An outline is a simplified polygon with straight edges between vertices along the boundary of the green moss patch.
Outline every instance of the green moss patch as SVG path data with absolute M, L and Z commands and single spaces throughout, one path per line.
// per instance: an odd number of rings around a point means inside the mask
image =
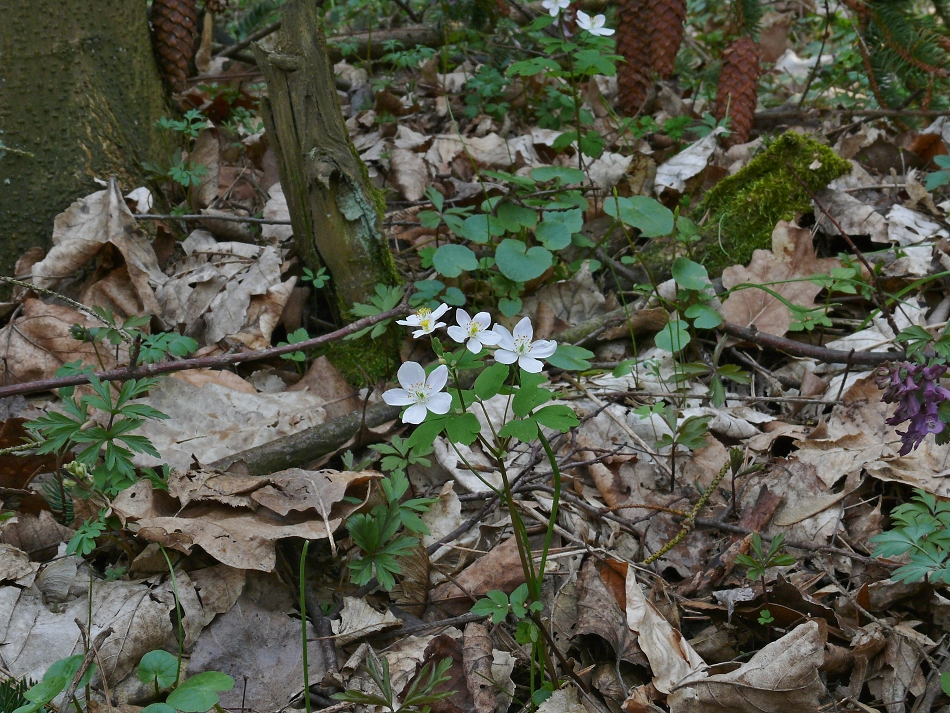
M 746 265 L 755 249 L 770 249 L 773 229 L 780 220 L 792 220 L 813 209 L 808 194 L 789 169 L 789 165 L 812 192 L 817 192 L 834 180 L 850 172 L 852 165 L 828 147 L 811 138 L 792 132 L 786 132 L 733 176 L 725 178 L 706 194 L 694 219 L 705 219 L 702 231 L 704 239 L 700 244 L 700 258 L 711 274 L 719 275 L 725 267 L 736 264 Z
M 351 385 L 359 387 L 368 385 L 367 376 L 370 383 L 389 378 L 394 374 L 400 365 L 399 348 L 399 336 L 390 329 L 379 338 L 374 340 L 367 335 L 357 339 L 336 341 L 311 351 L 314 357 L 325 356 Z

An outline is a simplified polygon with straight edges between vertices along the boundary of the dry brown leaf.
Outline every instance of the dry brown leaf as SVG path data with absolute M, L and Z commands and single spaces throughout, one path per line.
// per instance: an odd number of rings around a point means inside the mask
M 339 620 L 331 620 L 331 627 L 338 645 L 343 646 L 366 637 L 371 634 L 402 625 L 400 621 L 388 610 L 382 613 L 375 610 L 363 599 L 358 599 L 351 597 L 344 597 L 344 606 Z
M 108 369 L 115 366 L 114 350 L 100 347 L 102 367 L 96 353 L 96 345 L 75 340 L 70 333 L 71 325 L 78 324 L 86 328 L 101 327 L 102 323 L 70 307 L 56 304 L 45 304 L 37 299 L 26 299 L 17 318 L 0 330 L 0 380 L 9 384 L 52 378 L 60 367 L 67 362 L 79 360 L 85 365 Z
M 56 522 L 49 511 L 44 510 L 40 512 L 38 516 L 19 514 L 14 518 L 3 523 L 0 533 L 0 542 L 13 546 L 27 553 L 33 561 L 44 561 L 54 557 L 60 544 L 69 540 L 74 533 L 68 528 Z
M 390 161 L 392 169 L 392 181 L 407 201 L 417 201 L 423 196 L 429 181 L 429 175 L 426 163 L 421 155 L 413 151 L 402 148 L 395 148 L 390 155 Z
M 488 591 L 499 590 L 509 593 L 525 581 L 515 538 L 511 537 L 477 560 L 454 578 L 454 582 L 441 584 L 432 591 L 431 602 L 456 615 L 466 612 L 471 608 L 470 594 L 478 598 L 486 595 Z
M 245 595 L 240 598 L 229 611 L 218 617 L 200 635 L 191 656 L 188 672 L 189 676 L 206 671 L 219 671 L 242 683 L 220 694 L 220 705 L 230 711 L 245 707 L 252 711 L 280 711 L 304 689 L 300 620 L 283 612 L 269 610 Z M 320 681 L 327 669 L 322 648 L 311 625 L 307 622 L 308 669 L 311 681 Z
M 227 370 L 196 369 L 174 373 L 171 376 L 199 388 L 207 384 L 216 384 L 228 389 L 250 394 L 256 394 L 257 390 L 249 383 L 236 374 Z
M 0 544 L 0 582 L 11 582 L 22 587 L 27 587 L 32 584 L 41 565 L 32 562 L 27 553 L 11 545 Z
M 576 633 L 580 635 L 594 634 L 608 642 L 612 647 L 618 659 L 639 665 L 645 665 L 647 660 L 637 641 L 637 636 L 626 626 L 626 614 L 615 598 L 608 590 L 592 559 L 587 559 L 578 575 L 577 588 L 577 624 Z M 609 568 L 604 567 L 606 572 L 610 572 Z
M 170 477 L 169 492 L 155 491 L 147 481 L 141 481 L 119 495 L 112 505 L 115 513 L 139 538 L 189 553 L 196 544 L 220 562 L 241 569 L 272 571 L 276 562 L 275 545 L 277 540 L 289 537 L 324 539 L 339 525 L 345 510 L 328 519 L 327 515 L 333 504 L 343 499 L 346 484 L 359 481 L 365 474 L 327 472 L 326 476 L 293 469 L 267 478 L 246 478 L 209 470 L 173 471 Z M 319 492 L 315 479 L 319 479 L 324 487 Z
M 652 684 L 662 693 L 670 693 L 679 682 L 691 674 L 701 673 L 706 666 L 701 658 L 692 648 L 680 632 L 672 627 L 651 602 L 646 599 L 637 581 L 634 567 L 629 567 L 626 580 L 626 617 L 628 627 L 637 634 L 639 645 L 648 659 L 653 675 Z
M 299 382 L 288 387 L 285 391 L 308 391 L 318 396 L 326 402 L 324 406 L 328 419 L 332 419 L 349 413 L 361 407 L 362 403 L 358 391 L 351 386 L 333 364 L 324 356 L 320 356 L 312 362 L 307 372 Z
M 814 307 L 814 298 L 823 288 L 805 279 L 814 274 L 825 274 L 842 263 L 834 258 L 817 259 L 815 255 L 810 231 L 782 220 L 775 227 L 772 237 L 772 251 L 756 250 L 748 267 L 734 266 L 724 269 L 722 277 L 723 285 L 727 290 L 741 284 L 764 285 L 791 303 L 806 308 Z M 753 287 L 732 293 L 723 304 L 723 315 L 727 321 L 746 327 L 754 326 L 759 330 L 778 336 L 785 335 L 792 322 L 791 312 L 778 298 L 767 292 Z
M 155 253 L 147 238 L 138 228 L 135 220 L 113 177 L 107 189 L 78 200 L 55 219 L 52 239 L 53 246 L 44 259 L 33 265 L 31 282 L 41 288 L 53 288 L 92 259 L 108 244 L 113 245 L 123 257 L 132 283 L 146 312 L 158 316 L 162 316 L 152 286 L 163 284 L 167 279 L 159 268 Z
M 730 673 L 706 675 L 689 679 L 677 686 L 668 699 L 671 713 L 789 713 L 809 713 L 818 711 L 819 697 L 824 689 L 817 671 L 824 658 L 824 638 L 818 623 L 813 621 L 800 625 L 780 639 L 769 644 L 755 654 L 749 661 Z
M 214 129 L 204 129 L 198 136 L 189 157 L 190 162 L 194 165 L 204 165 L 207 171 L 201 176 L 197 187 L 193 190 L 199 207 L 206 208 L 217 198 L 220 168 L 218 131 Z
M 491 639 L 487 628 L 483 623 L 471 622 L 464 628 L 463 651 L 463 666 L 468 689 L 473 699 L 475 713 L 494 713 L 496 698 L 492 680 L 492 665 L 493 659 Z

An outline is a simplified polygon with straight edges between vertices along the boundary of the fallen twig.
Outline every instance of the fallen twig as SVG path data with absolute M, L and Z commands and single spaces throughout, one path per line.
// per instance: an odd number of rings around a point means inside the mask
M 799 342 L 728 322 L 724 322 L 718 329 L 730 335 L 753 343 L 780 351 L 790 356 L 808 358 L 824 363 L 836 363 L 858 365 L 875 366 L 891 360 L 903 358 L 903 353 L 842 350 L 835 350 L 824 347 Z
M 226 222 L 233 222 L 248 223 L 266 225 L 291 225 L 291 220 L 282 220 L 262 218 L 257 218 L 242 216 L 215 213 L 211 214 L 187 214 L 183 215 L 169 214 L 132 214 L 136 220 L 153 221 L 166 220 L 201 221 L 210 220 Z
M 156 364 L 143 365 L 132 368 L 124 367 L 94 373 L 101 381 L 136 379 L 182 371 L 205 368 L 219 368 L 236 364 L 263 360 L 289 353 L 308 349 L 341 339 L 380 322 L 406 313 L 408 309 L 405 302 L 392 310 L 361 319 L 333 332 L 300 342 L 261 350 L 240 352 L 214 356 L 163 362 Z M 65 387 L 89 383 L 90 377 L 87 373 L 54 378 L 0 387 L 0 399 L 11 396 L 46 392 Z

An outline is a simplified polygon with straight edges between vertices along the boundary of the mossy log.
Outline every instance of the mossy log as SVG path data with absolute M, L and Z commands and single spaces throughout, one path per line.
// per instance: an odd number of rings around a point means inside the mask
M 163 147 L 153 122 L 169 112 L 161 79 L 152 53 L 146 3 L 141 0 L 95 0 L 89 3 L 72 0 L 0 0 L 0 239 L 0 274 L 11 275 L 16 258 L 31 246 L 48 247 L 55 215 L 67 208 L 75 199 L 101 189 L 94 179 L 116 176 L 123 188 L 132 189 L 145 181 L 141 163 L 159 159 Z
M 378 283 L 393 284 L 398 280 L 394 263 L 382 234 L 379 202 L 367 179 L 366 171 L 349 139 L 336 90 L 334 74 L 330 65 L 319 4 L 303 0 L 292 0 L 285 5 L 283 21 L 273 52 L 254 45 L 254 54 L 267 82 L 268 96 L 261 101 L 264 122 L 276 154 L 281 182 L 291 216 L 297 253 L 311 270 L 326 265 L 339 309 L 345 315 L 353 302 L 366 302 Z

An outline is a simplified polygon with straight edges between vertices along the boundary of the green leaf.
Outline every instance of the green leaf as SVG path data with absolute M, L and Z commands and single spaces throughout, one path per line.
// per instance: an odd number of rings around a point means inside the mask
M 177 713 L 177 711 L 166 703 L 156 702 L 142 709 L 141 713 Z
M 502 235 L 504 232 L 504 228 L 498 220 L 488 214 L 478 214 L 466 218 L 454 232 L 463 237 L 477 243 L 487 243 L 494 236 Z
M 529 596 L 529 592 L 526 582 L 516 588 L 510 595 L 509 600 L 512 612 L 516 618 L 523 619 L 527 613 L 527 601 Z
M 504 316 L 509 317 L 513 317 L 519 313 L 522 307 L 522 300 L 518 298 L 511 299 L 507 298 L 501 298 L 498 304 L 499 308 Z
M 706 268 L 690 259 L 685 257 L 677 257 L 672 266 L 672 276 L 677 285 L 685 289 L 690 290 L 698 291 L 706 289 L 710 284 Z
M 478 266 L 478 261 L 474 252 L 469 248 L 461 245 L 451 244 L 446 244 L 439 247 L 433 257 L 433 265 L 438 273 L 447 277 L 458 277 L 462 272 L 475 270 Z
M 940 681 L 941 687 L 943 691 L 946 695 L 950 696 L 950 672 L 944 672 L 940 674 Z
M 724 322 L 721 316 L 715 309 L 704 303 L 698 303 L 689 306 L 683 314 L 688 318 L 693 319 L 694 326 L 699 329 L 714 329 Z
M 659 237 L 671 234 L 674 229 L 674 215 L 670 210 L 654 199 L 644 196 L 634 196 L 627 198 L 609 199 L 605 201 L 604 209 L 607 214 L 619 220 L 625 225 L 639 229 L 644 237 Z
M 538 437 L 538 428 L 536 422 L 530 419 L 513 419 L 504 425 L 504 427 L 499 431 L 499 435 L 504 438 L 510 437 L 514 437 L 524 442 L 530 442 Z
M 538 214 L 533 210 L 507 202 L 502 202 L 497 209 L 497 220 L 506 231 L 513 232 L 518 232 L 522 227 L 531 228 L 535 227 L 538 222 Z
M 575 168 L 556 166 L 543 166 L 531 170 L 529 175 L 537 181 L 542 182 L 557 180 L 565 184 L 573 184 L 582 183 L 585 178 L 584 172 Z
M 538 245 L 527 249 L 523 242 L 512 239 L 504 239 L 496 249 L 495 258 L 499 269 L 504 276 L 516 282 L 526 282 L 541 276 L 552 264 L 554 255 L 548 250 Z
M 559 431 L 563 433 L 578 425 L 579 421 L 575 413 L 569 406 L 565 405 L 556 404 L 543 407 L 532 415 L 533 419 L 542 425 Z
M 504 592 L 497 590 L 487 592 L 486 597 L 476 602 L 470 611 L 474 614 L 485 616 L 491 616 L 493 623 L 498 624 L 504 621 L 508 613 L 509 609 L 508 599 Z
M 204 713 L 216 705 L 219 701 L 218 692 L 232 690 L 235 681 L 228 675 L 215 671 L 207 671 L 196 675 L 182 682 L 165 700 L 168 705 L 184 713 Z
M 687 327 L 687 323 L 681 320 L 673 320 L 666 325 L 655 337 L 655 344 L 658 348 L 672 353 L 676 353 L 682 350 L 691 340 Z
M 569 344 L 558 343 L 555 353 L 545 360 L 554 367 L 563 369 L 567 371 L 584 371 L 591 368 L 590 358 L 595 357 L 594 353 L 582 347 Z
M 551 399 L 553 395 L 551 391 L 533 386 L 527 386 L 523 385 L 516 393 L 512 401 L 512 407 L 515 415 L 522 418 L 526 416 L 535 408 L 545 403 Z
M 497 362 L 487 368 L 479 374 L 474 383 L 474 390 L 476 395 L 483 400 L 488 400 L 499 393 L 510 372 L 508 365 Z
M 571 238 L 572 234 L 568 226 L 563 223 L 555 222 L 545 221 L 538 225 L 535 232 L 535 238 L 550 250 L 559 250 L 564 248 L 571 244 Z
M 412 434 L 406 441 L 409 446 L 413 447 L 424 448 L 432 445 L 445 427 L 446 417 L 441 417 L 428 420 L 417 426 Z
M 144 683 L 148 685 L 156 683 L 160 689 L 168 688 L 174 684 L 178 676 L 178 660 L 173 654 L 163 650 L 154 650 L 143 655 L 137 670 L 138 677 Z
M 445 422 L 445 427 L 446 433 L 450 441 L 454 443 L 461 443 L 465 445 L 471 445 L 477 438 L 480 431 L 480 425 L 477 418 L 473 413 L 469 412 L 461 415 L 449 416 Z

